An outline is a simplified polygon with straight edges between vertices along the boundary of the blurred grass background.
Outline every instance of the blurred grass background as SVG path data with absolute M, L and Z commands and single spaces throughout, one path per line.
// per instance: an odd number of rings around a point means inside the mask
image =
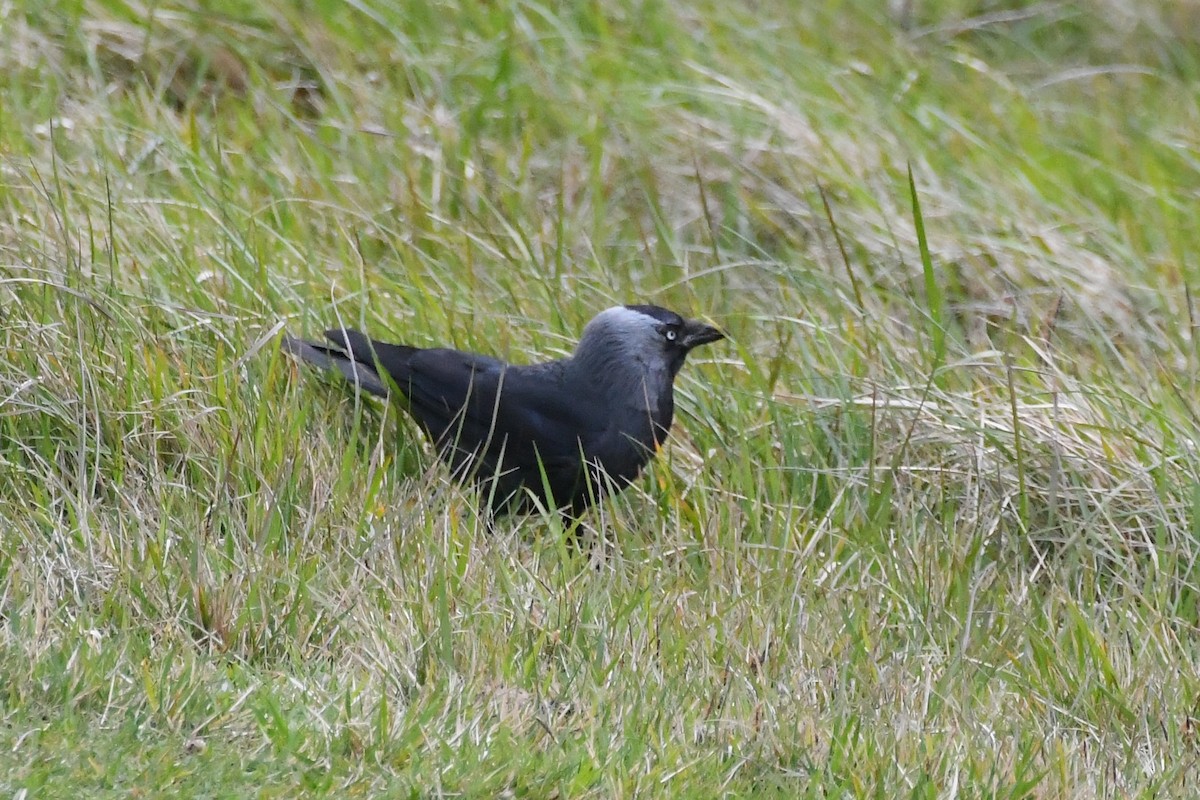
M 1197 780 L 1200 616 L 1195 318 L 1200 178 L 1200 2 L 1183 0 L 1011 3 L 959 0 L 500 2 L 101 2 L 0 3 L 0 787 L 23 796 L 378 796 L 1191 797 Z M 491 535 L 398 414 L 291 365 L 276 349 L 281 330 L 310 335 L 341 320 L 414 345 L 450 344 L 525 362 L 562 355 L 594 312 L 622 302 L 653 302 L 719 322 L 733 337 L 690 362 L 676 389 L 682 411 L 670 445 L 647 476 L 589 518 L 593 549 L 576 550 L 549 519 L 508 519 Z

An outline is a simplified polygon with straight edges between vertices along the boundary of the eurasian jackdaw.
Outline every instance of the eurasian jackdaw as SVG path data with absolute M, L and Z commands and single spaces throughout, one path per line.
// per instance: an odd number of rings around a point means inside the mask
M 363 390 L 385 398 L 397 391 L 401 404 L 426 433 L 457 480 L 475 482 L 491 512 L 559 509 L 577 516 L 609 491 L 619 491 L 633 481 L 667 437 L 674 413 L 673 381 L 693 348 L 724 337 L 717 328 L 651 304 L 610 307 L 590 320 L 570 357 L 539 364 L 511 365 L 491 357 L 448 349 L 428 349 L 377 342 L 354 330 L 334 329 L 324 333 L 332 345 L 283 337 L 282 348 L 319 367 L 338 371 Z

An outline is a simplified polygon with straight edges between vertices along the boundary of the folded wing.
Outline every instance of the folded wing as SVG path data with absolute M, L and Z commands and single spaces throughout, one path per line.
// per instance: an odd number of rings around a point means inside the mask
M 336 370 L 364 390 L 386 398 L 392 385 L 398 389 L 410 414 L 435 443 L 440 454 L 458 476 L 486 484 L 494 507 L 506 506 L 524 486 L 546 501 L 547 488 L 555 505 L 578 504 L 588 489 L 583 459 L 604 432 L 604 407 L 593 397 L 571 391 L 561 362 L 519 367 L 485 356 L 449 349 L 424 349 L 373 341 L 357 331 L 338 329 L 325 332 L 333 346 L 286 338 L 284 348 L 316 366 Z

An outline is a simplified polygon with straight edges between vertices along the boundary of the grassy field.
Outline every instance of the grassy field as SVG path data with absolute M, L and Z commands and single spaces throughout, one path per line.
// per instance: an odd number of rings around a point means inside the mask
M 1194 287 L 1200 284 L 1200 4 L 1195 0 L 1006 3 L 942 0 L 493 2 L 15 2 L 0 8 L 0 794 L 28 797 L 1194 797 L 1200 789 L 1200 355 Z M 618 302 L 654 302 L 717 321 L 732 335 L 684 368 L 674 438 L 646 477 L 588 517 L 582 550 L 550 518 L 507 519 L 491 534 L 400 414 L 291 363 L 277 348 L 281 331 L 310 335 L 342 320 L 385 338 L 474 349 L 525 362 L 562 355 L 594 312 Z

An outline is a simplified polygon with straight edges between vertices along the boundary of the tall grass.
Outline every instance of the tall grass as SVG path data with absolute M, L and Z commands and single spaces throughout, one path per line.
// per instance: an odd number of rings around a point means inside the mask
M 1012 9 L 965 1 L 777 3 L 221 3 L 65 3 L 0 7 L 0 787 L 29 795 L 502 796 L 1190 797 L 1195 782 L 1200 533 L 1195 341 L 1198 13 L 1191 1 L 1048 3 Z M 731 335 L 684 369 L 672 441 L 643 479 L 585 519 L 584 549 L 551 517 L 508 518 L 490 532 L 402 414 L 296 367 L 277 350 L 282 330 L 308 335 L 341 321 L 417 345 L 446 344 L 524 361 L 561 356 L 597 309 L 640 300 L 711 318 Z

